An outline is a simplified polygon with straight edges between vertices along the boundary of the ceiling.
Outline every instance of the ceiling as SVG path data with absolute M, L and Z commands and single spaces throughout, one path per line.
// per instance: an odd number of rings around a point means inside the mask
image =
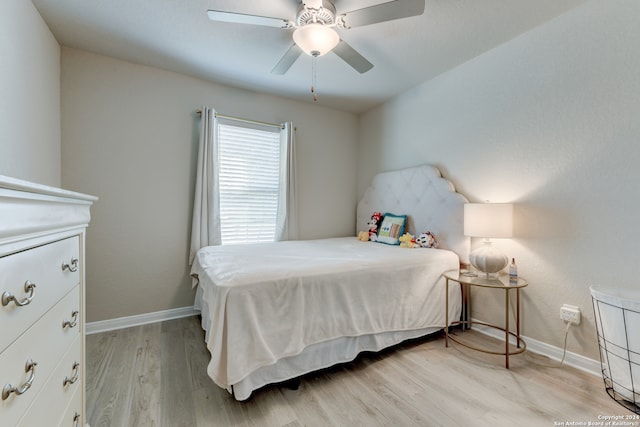
M 311 57 L 303 54 L 283 76 L 269 73 L 292 43 L 291 30 L 268 27 L 209 21 L 206 13 L 209 8 L 294 20 L 299 0 L 31 0 L 60 44 L 132 62 L 156 67 L 235 87 L 282 96 L 312 103 L 311 84 Z M 366 74 L 359 74 L 332 52 L 317 59 L 317 89 L 319 105 L 357 113 L 363 112 L 388 99 L 465 62 L 587 1 L 583 0 L 427 0 L 424 15 L 338 31 L 341 37 L 375 66 Z M 384 2 L 384 0 L 335 0 L 337 14 Z

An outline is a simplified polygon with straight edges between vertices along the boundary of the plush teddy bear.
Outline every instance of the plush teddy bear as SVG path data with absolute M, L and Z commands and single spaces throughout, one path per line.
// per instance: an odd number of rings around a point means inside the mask
M 421 233 L 416 237 L 415 241 L 420 247 L 429 248 L 436 248 L 438 247 L 438 243 L 434 235 L 429 231 Z
M 368 240 L 369 242 L 369 233 L 366 231 L 360 231 L 357 236 L 358 240 L 367 242 Z
M 416 242 L 413 236 L 409 233 L 406 233 L 399 238 L 400 243 L 400 247 L 407 248 L 414 248 L 421 247 Z
M 369 233 L 368 231 L 370 241 L 376 241 L 377 239 L 378 230 L 379 226 L 382 222 L 383 216 L 381 212 L 374 212 L 371 217 L 367 224 L 369 228 Z

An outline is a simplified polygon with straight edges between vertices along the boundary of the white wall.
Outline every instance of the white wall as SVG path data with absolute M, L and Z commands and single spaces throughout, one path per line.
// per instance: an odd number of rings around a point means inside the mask
M 598 355 L 589 286 L 599 284 L 640 288 L 635 272 L 640 234 L 640 169 L 640 2 L 633 0 L 606 2 L 594 0 L 406 93 L 363 115 L 360 119 L 358 185 L 360 194 L 374 173 L 424 163 L 436 164 L 471 201 L 516 202 L 516 238 L 493 243 L 519 262 L 520 274 L 531 282 L 525 293 L 523 334 L 562 348 L 564 323 L 559 320 L 559 307 L 564 303 L 576 304 L 583 310 L 584 324 L 572 330 L 568 349 L 596 360 Z M 475 297 L 473 317 L 497 322 L 501 321 L 500 296 L 481 292 Z
M 59 186 L 61 178 L 60 141 L 60 47 L 31 2 L 23 0 L 6 0 L 2 2 L 0 16 L 0 174 L 53 186 Z
M 193 297 L 188 272 L 188 252 L 197 148 L 200 121 L 193 111 L 203 105 L 212 106 L 224 114 L 271 122 L 293 121 L 296 128 L 300 229 L 302 238 L 353 235 L 355 224 L 357 119 L 355 115 L 271 96 L 220 86 L 182 75 L 125 62 L 73 49 L 62 48 L 62 134 L 63 184 L 65 188 L 95 195 L 101 198 L 92 209 L 93 218 L 87 237 L 87 321 L 96 321 L 193 305 Z

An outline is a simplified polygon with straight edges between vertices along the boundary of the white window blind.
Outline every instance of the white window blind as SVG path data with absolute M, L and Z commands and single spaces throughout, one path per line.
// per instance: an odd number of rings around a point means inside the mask
M 280 133 L 277 129 L 273 131 L 220 123 L 218 129 L 219 182 L 220 196 L 221 241 L 223 245 L 232 244 L 267 242 L 275 240 L 276 219 L 278 206 L 280 163 Z

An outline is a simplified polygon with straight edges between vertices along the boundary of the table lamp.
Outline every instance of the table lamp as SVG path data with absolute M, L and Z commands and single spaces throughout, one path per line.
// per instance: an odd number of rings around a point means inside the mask
M 497 277 L 497 273 L 506 267 L 508 263 L 508 257 L 493 248 L 490 238 L 510 238 L 513 234 L 513 205 L 506 203 L 490 203 L 468 203 L 464 205 L 464 235 L 471 237 L 481 237 L 485 239 L 484 244 L 470 253 L 470 263 L 479 271 L 485 273 L 487 278 Z

